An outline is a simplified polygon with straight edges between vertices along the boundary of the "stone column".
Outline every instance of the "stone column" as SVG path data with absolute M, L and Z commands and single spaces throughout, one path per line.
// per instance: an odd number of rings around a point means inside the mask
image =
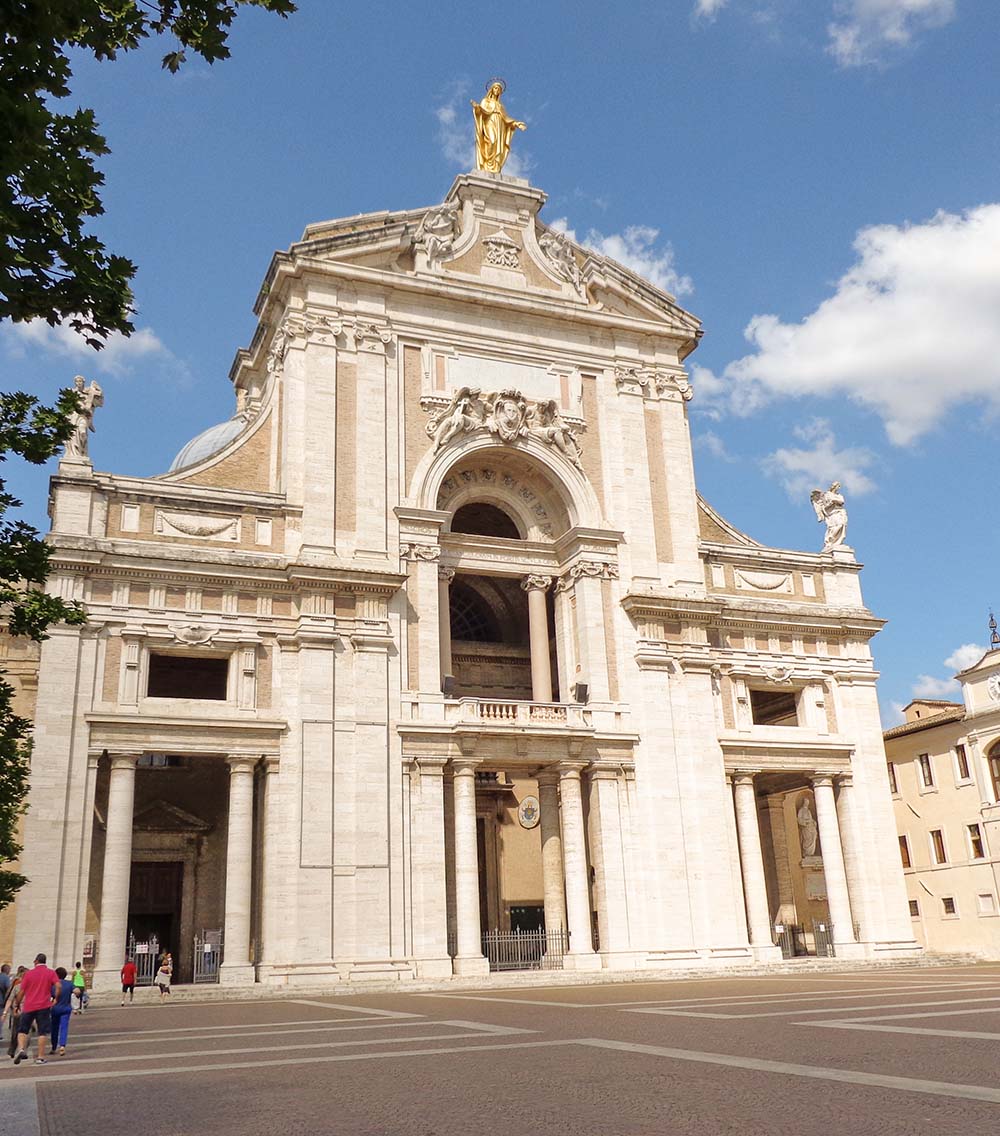
M 261 958 L 258 962 L 258 979 L 263 977 L 261 971 L 274 965 L 279 955 L 277 944 L 280 925 L 279 914 L 281 879 L 279 852 L 281 841 L 281 822 L 279 804 L 279 774 L 280 762 L 278 756 L 268 756 L 265 760 L 263 843 L 261 901 Z
M 749 938 L 756 957 L 762 959 L 780 958 L 780 949 L 774 945 L 770 921 L 769 909 L 762 855 L 753 772 L 737 772 L 733 777 L 736 819 Z
M 522 587 L 528 594 L 528 604 L 532 689 L 532 700 L 536 702 L 552 702 L 552 690 L 546 598 L 546 592 L 552 581 L 551 577 L 539 575 L 530 575 L 522 581 Z
M 601 968 L 600 958 L 593 950 L 591 907 L 581 784 L 581 764 L 568 763 L 559 765 L 564 868 L 570 952 L 564 961 L 568 969 L 597 970 Z
M 621 965 L 632 947 L 629 902 L 629 879 L 626 871 L 621 795 L 624 788 L 621 766 L 595 763 L 590 769 L 591 788 L 589 826 L 591 841 L 591 859 L 594 871 L 594 904 L 597 909 L 600 953 L 606 965 Z
M 444 689 L 447 679 L 453 677 L 452 648 L 450 618 L 450 585 L 455 575 L 455 570 L 449 567 L 439 566 L 438 571 L 439 591 L 438 600 L 441 688 Z
M 254 768 L 257 759 L 243 754 L 226 758 L 230 768 L 230 780 L 225 899 L 223 962 L 220 968 L 220 984 L 245 985 L 254 983 L 254 971 L 250 961 L 250 942 L 252 881 Z
M 410 777 L 410 838 L 412 941 L 418 976 L 422 978 L 451 977 L 452 967 L 447 948 L 447 907 L 445 861 L 444 795 L 443 789 L 445 757 L 421 757 L 413 759 Z
M 479 762 L 458 760 L 454 764 L 454 832 L 457 951 L 453 966 L 455 975 L 486 974 L 489 969 L 488 962 L 482 953 L 479 889 L 479 873 L 475 786 L 475 771 Z
M 784 796 L 772 794 L 765 801 L 774 855 L 778 905 L 775 922 L 783 924 L 798 922 L 790 868 L 784 810 Z
M 816 775 L 812 779 L 818 827 L 830 918 L 833 925 L 833 938 L 837 954 L 841 956 L 855 954 L 851 949 L 857 945 L 854 938 L 853 923 L 832 779 L 830 775 Z
M 867 905 L 868 888 L 863 851 L 856 812 L 856 800 L 853 779 L 849 774 L 839 778 L 836 802 L 842 845 L 845 872 L 851 909 L 859 930 L 858 938 L 861 943 L 870 941 L 872 936 Z
M 107 810 L 104 864 L 98 946 L 98 960 L 92 983 L 94 989 L 108 989 L 120 985 L 120 970 L 125 958 L 132 849 L 132 835 L 136 765 L 139 754 L 113 754 L 111 758 L 111 767 Z
M 543 770 L 537 776 L 540 811 L 540 827 L 545 928 L 547 932 L 563 931 L 566 926 L 562 844 L 559 811 L 558 773 L 554 770 Z

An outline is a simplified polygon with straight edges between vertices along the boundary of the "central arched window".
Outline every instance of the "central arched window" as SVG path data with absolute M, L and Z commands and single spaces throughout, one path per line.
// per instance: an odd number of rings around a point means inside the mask
M 497 618 L 492 608 L 476 589 L 456 579 L 451 585 L 450 594 L 451 630 L 453 639 L 472 642 L 491 643 L 501 642 L 503 638 Z
M 452 517 L 451 532 L 519 540 L 522 535 L 509 515 L 497 506 L 482 502 L 470 502 L 460 507 Z

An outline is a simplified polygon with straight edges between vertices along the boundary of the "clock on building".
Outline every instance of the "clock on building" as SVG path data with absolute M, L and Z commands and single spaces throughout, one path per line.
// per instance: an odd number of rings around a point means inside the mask
M 986 684 L 988 693 L 993 700 L 1000 702 L 1000 671 L 989 676 Z

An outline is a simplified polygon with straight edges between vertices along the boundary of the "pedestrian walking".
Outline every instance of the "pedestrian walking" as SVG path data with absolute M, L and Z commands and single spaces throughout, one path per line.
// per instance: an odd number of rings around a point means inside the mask
M 38 1035 L 36 1064 L 46 1063 L 46 1050 L 51 1028 L 51 1010 L 55 1000 L 55 987 L 59 980 L 55 972 L 47 966 L 47 959 L 45 953 L 39 953 L 35 958 L 33 968 L 23 975 L 18 990 L 21 1013 L 18 1023 L 18 1047 L 13 1058 L 15 1065 L 28 1058 L 28 1039 L 32 1026 L 37 1027 Z
M 23 966 L 19 966 L 9 988 L 2 1010 L 2 1021 L 4 1026 L 9 1032 L 8 1056 L 13 1057 L 17 1049 L 17 1010 L 18 994 L 21 980 L 27 968 Z
M 131 957 L 127 957 L 121 970 L 122 996 L 121 1006 L 126 1006 L 126 993 L 128 996 L 128 1000 L 130 1004 L 134 1001 L 134 993 L 137 975 L 137 969 L 136 965 Z
M 8 962 L 0 966 L 0 1007 L 5 1006 L 7 997 L 10 991 L 12 985 L 11 966 Z M 4 1020 L 4 1015 L 0 1014 L 0 1042 L 3 1038 Z
M 172 957 L 168 951 L 163 956 L 158 970 L 154 980 L 160 991 L 160 999 L 162 1004 L 166 1001 L 166 997 L 171 993 L 172 967 Z
M 78 961 L 75 966 L 74 972 L 72 976 L 73 993 L 77 996 L 78 1000 L 76 1013 L 82 1013 L 85 1007 L 86 991 L 86 979 L 82 967 L 82 963 Z
M 56 986 L 56 997 L 51 1013 L 51 1036 L 52 1052 L 64 1056 L 68 1033 L 69 1023 L 73 1012 L 72 1001 L 75 987 L 73 980 L 67 977 L 67 971 L 62 967 L 57 967 L 55 972 L 59 980 Z

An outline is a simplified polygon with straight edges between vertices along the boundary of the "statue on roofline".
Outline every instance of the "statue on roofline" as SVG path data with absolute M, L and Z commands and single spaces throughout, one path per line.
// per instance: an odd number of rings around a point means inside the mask
M 515 130 L 526 130 L 526 123 L 509 118 L 500 100 L 506 86 L 502 79 L 496 78 L 490 81 L 485 96 L 480 102 L 472 101 L 476 135 L 476 170 L 499 174 L 509 156 L 511 141 Z
M 77 374 L 74 378 L 74 392 L 78 397 L 78 408 L 69 415 L 73 430 L 64 447 L 64 458 L 89 461 L 89 432 L 94 431 L 93 421 L 95 409 L 103 405 L 103 392 L 100 386 L 93 380 L 87 388 L 84 377 Z
M 826 524 L 826 532 L 822 552 L 828 552 L 845 546 L 848 517 L 840 482 L 833 482 L 827 491 L 816 489 L 811 492 L 810 497 L 818 521 Z

